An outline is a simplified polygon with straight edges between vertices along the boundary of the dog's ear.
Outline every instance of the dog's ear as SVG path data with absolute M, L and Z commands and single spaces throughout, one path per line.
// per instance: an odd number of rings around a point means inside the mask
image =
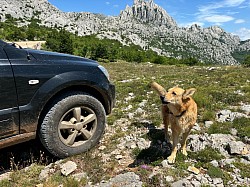
M 196 89 L 194 88 L 189 88 L 191 89 L 185 90 L 185 92 L 183 94 L 183 99 L 188 99 L 186 98 L 190 97 L 195 93 Z

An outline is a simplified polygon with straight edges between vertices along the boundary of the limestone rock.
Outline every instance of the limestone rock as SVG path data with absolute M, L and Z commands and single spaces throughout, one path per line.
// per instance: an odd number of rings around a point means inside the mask
M 195 152 L 205 149 L 208 146 L 219 150 L 222 155 L 227 156 L 228 156 L 227 145 L 228 147 L 228 142 L 235 141 L 235 137 L 231 135 L 227 134 L 213 134 L 209 135 L 205 133 L 206 134 L 196 135 L 198 134 L 190 135 L 188 138 L 188 143 L 187 148 L 192 151 L 196 151 Z
M 243 158 L 244 158 L 248 161 L 250 161 L 250 153 L 243 156 Z
M 189 180 L 185 179 L 181 180 L 178 181 L 173 183 L 172 186 L 173 187 L 179 187 L 188 186 L 192 186 L 192 185 Z
M 140 177 L 134 173 L 133 172 L 129 172 L 127 173 L 121 174 L 109 180 L 111 181 L 103 183 L 102 183 L 97 186 L 100 187 L 108 187 L 112 186 L 121 187 L 142 187 L 142 183 L 143 184 L 140 180 Z
M 83 172 L 84 173 L 80 173 L 74 174 L 72 176 L 75 180 L 80 181 L 81 181 L 82 178 L 87 178 L 87 174 Z
M 168 161 L 167 160 L 163 160 L 161 163 L 163 167 L 169 167 Z
M 42 180 L 40 181 L 44 180 L 49 177 L 49 169 L 44 169 L 40 172 L 39 176 L 39 180 Z
M 148 1 L 140 0 L 134 0 L 134 4 L 132 7 L 126 6 L 125 10 L 123 11 L 122 12 L 121 10 L 120 19 L 125 21 L 130 19 L 134 18 L 143 23 L 152 23 L 158 26 L 161 25 L 159 26 L 163 25 L 167 27 L 177 27 L 177 25 L 175 21 L 170 17 L 164 9 L 153 2 L 153 0 Z
M 213 121 L 205 121 L 205 127 L 208 128 L 213 124 Z
M 221 166 L 219 167 L 223 167 L 227 165 L 231 165 L 234 161 L 235 163 L 235 159 L 233 158 L 229 158 L 225 159 L 220 160 L 219 164 Z
M 228 143 L 229 151 L 230 154 L 245 155 L 249 153 L 247 146 L 242 142 L 240 141 L 232 141 Z
M 245 111 L 245 112 L 248 116 L 250 113 L 250 105 L 244 105 L 240 107 L 242 108 L 241 109 L 244 111 Z
M 7 172 L 3 174 L 0 174 L 0 181 L 3 180 L 10 180 L 10 175 L 13 173 L 11 172 Z
M 188 172 L 189 171 L 197 175 L 200 173 L 200 170 L 193 166 L 189 166 L 188 168 Z
M 76 163 L 71 161 L 67 161 L 67 162 L 61 165 L 61 173 L 66 176 L 67 176 L 73 172 L 77 169 L 77 167 Z
M 233 112 L 230 110 L 221 110 L 223 111 L 219 111 L 217 114 L 217 121 L 220 122 L 225 122 L 230 121 L 231 123 L 234 119 L 243 117 L 248 118 L 248 116 L 246 114 L 237 112 Z

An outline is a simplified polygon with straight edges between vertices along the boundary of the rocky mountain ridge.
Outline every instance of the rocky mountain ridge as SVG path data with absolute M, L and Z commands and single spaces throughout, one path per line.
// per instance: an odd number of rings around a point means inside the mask
M 0 0 L 0 20 L 5 21 L 7 13 L 15 18 L 22 18 L 18 25 L 23 25 L 28 24 L 31 18 L 35 18 L 41 20 L 41 24 L 50 27 L 64 28 L 69 31 L 77 34 L 81 36 L 95 34 L 100 38 L 116 39 L 125 45 L 134 44 L 141 46 L 144 50 L 151 49 L 164 56 L 180 58 L 193 57 L 198 59 L 203 62 L 210 63 L 230 65 L 235 65 L 240 63 L 232 56 L 233 53 L 238 52 L 250 53 L 250 40 L 242 43 L 239 37 L 228 33 L 218 26 L 203 28 L 197 25 L 193 25 L 189 28 L 179 27 L 172 17 L 161 7 L 155 4 L 153 0 L 134 0 L 134 4 L 123 9 L 119 16 L 108 16 L 84 12 L 77 13 L 75 12 L 63 12 L 51 4 L 46 0 Z

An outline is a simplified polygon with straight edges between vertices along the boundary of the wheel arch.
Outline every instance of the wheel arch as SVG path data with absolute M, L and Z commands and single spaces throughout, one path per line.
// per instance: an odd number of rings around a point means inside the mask
M 74 86 L 70 86 L 63 89 L 54 94 L 46 103 L 43 107 L 42 106 L 41 112 L 38 118 L 38 123 L 37 130 L 39 130 L 41 123 L 41 122 L 46 114 L 53 105 L 55 100 L 60 97 L 70 92 L 80 92 L 88 94 L 92 96 L 98 100 L 99 101 L 100 101 L 104 108 L 106 113 L 109 110 L 107 101 L 104 98 L 104 97 L 99 90 L 95 88 L 88 85 L 72 85 Z

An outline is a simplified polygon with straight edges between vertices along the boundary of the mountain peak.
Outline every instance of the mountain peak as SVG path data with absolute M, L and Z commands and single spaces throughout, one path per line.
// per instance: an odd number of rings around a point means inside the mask
M 134 0 L 134 4 L 138 4 L 142 2 L 142 0 Z
M 134 5 L 143 3 L 144 2 L 146 1 L 144 0 L 134 0 Z M 148 2 L 150 3 L 154 3 L 153 0 L 149 0 Z
M 163 25 L 167 27 L 177 27 L 177 25 L 173 18 L 169 16 L 167 12 L 161 7 L 159 5 L 155 4 L 153 0 L 147 0 L 149 1 L 143 0 L 134 0 L 134 5 L 133 3 L 132 7 L 128 6 L 126 8 L 124 11 L 121 11 L 120 18 L 123 20 L 127 20 L 132 18 L 136 19 L 141 22 L 144 23 L 155 24 L 153 25 L 161 26 Z

